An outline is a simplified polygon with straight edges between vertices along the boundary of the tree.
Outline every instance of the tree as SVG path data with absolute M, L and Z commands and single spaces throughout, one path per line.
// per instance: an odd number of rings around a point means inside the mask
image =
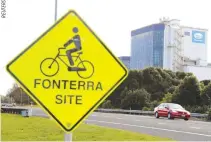
M 190 73 L 181 72 L 180 71 L 176 72 L 176 74 L 177 78 L 181 80 L 185 79 L 185 77 L 193 76 L 193 74 L 189 72 Z
M 144 106 L 148 106 L 149 105 L 150 97 L 151 95 L 144 89 L 138 89 L 134 90 L 133 91 L 131 90 L 127 91 L 126 95 L 122 101 L 121 102 L 121 108 L 126 109 L 130 109 L 128 108 L 135 109 L 141 110 Z
M 20 104 L 30 104 L 30 102 L 33 102 L 33 104 L 37 104 L 26 94 L 26 92 L 16 84 L 13 84 L 13 87 L 10 89 L 9 89 L 7 94 L 5 95 L 13 99 L 15 103 Z
M 192 73 L 178 72 L 173 72 L 173 71 L 155 67 L 149 67 L 142 70 L 130 70 L 128 76 L 124 82 L 118 87 L 114 91 L 106 100 L 110 100 L 111 104 L 114 108 L 127 108 L 127 109 L 131 107 L 141 109 L 138 107 L 143 107 L 135 100 L 136 96 L 138 100 L 142 96 L 134 95 L 137 90 L 145 90 L 150 96 L 150 108 L 151 108 L 161 101 L 165 101 L 169 102 L 171 98 L 171 101 L 186 105 L 190 105 L 191 108 L 194 105 L 199 105 L 201 100 L 200 92 L 205 89 L 205 84 L 210 81 L 203 81 L 199 83 L 198 81 Z M 144 104 L 147 105 L 149 104 Z
M 203 80 L 199 82 L 204 84 L 204 86 L 207 86 L 211 81 L 211 80 Z
M 176 74 L 177 78 L 182 80 L 183 79 L 186 77 L 186 73 L 185 72 L 181 72 L 180 71 L 176 72 Z
M 102 103 L 102 108 L 109 109 L 113 108 L 113 107 L 110 100 L 105 100 L 103 104 Z
M 169 93 L 173 94 L 174 90 L 175 92 L 176 86 L 172 86 L 167 89 L 167 93 Z
M 176 78 L 176 73 L 170 70 L 164 69 L 162 70 L 167 73 L 172 77 L 170 78 Z
M 195 76 L 186 76 L 183 82 L 178 86 L 174 92 L 174 94 L 172 100 L 177 103 L 180 103 L 182 105 L 188 105 L 186 104 L 192 105 L 196 105 L 200 104 L 200 86 L 198 81 Z
M 200 90 L 203 91 L 205 87 L 204 83 L 202 82 L 200 82 Z
M 170 93 L 168 93 L 164 95 L 164 97 L 160 103 L 171 103 L 172 101 L 172 97 L 174 96 Z
M 201 103 L 205 105 L 211 105 L 211 83 L 210 83 L 206 86 L 205 86 L 201 93 L 201 100 L 202 102 Z
M 151 98 L 152 101 L 155 100 L 159 99 L 160 97 L 161 96 L 157 95 L 157 92 L 163 92 L 161 91 L 162 89 L 161 85 L 162 79 L 162 77 L 157 69 L 152 67 L 150 67 L 143 70 L 143 88 L 152 95 Z
M 1 103 L 14 103 L 14 101 L 11 97 L 7 96 L 0 95 L 1 97 Z
M 107 100 L 111 100 L 112 105 L 115 107 L 120 107 L 122 98 L 121 95 L 121 94 L 125 94 L 121 92 L 125 90 L 126 87 L 129 90 L 134 90 L 140 88 L 140 87 L 142 84 L 142 72 L 138 70 L 131 70 L 129 73 L 128 77 L 125 80 L 120 86 L 116 88 L 112 94 L 107 98 Z

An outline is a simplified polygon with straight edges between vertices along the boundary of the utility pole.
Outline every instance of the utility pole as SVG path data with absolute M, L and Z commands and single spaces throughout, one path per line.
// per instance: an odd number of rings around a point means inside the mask
M 57 0 L 55 0 L 55 14 L 54 17 L 55 15 L 54 20 L 55 22 L 57 19 Z

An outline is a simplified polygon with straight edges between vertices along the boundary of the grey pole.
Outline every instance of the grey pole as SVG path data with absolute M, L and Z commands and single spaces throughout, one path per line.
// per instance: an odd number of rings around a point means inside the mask
M 28 105 L 30 105 L 29 100 L 29 95 L 28 98 Z
M 55 19 L 54 19 L 56 22 L 57 18 L 57 0 L 55 0 Z
M 72 142 L 72 133 L 65 133 L 64 136 L 64 141 L 67 142 Z M 55 0 L 55 17 L 54 18 L 56 19 L 54 19 L 56 23 L 57 17 L 57 0 Z
M 72 142 L 72 133 L 65 133 L 65 142 Z
M 22 105 L 22 90 L 23 89 L 19 88 L 21 93 L 21 107 Z

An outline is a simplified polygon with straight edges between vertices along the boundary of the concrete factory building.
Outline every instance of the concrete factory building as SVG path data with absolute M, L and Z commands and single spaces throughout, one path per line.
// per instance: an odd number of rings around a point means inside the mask
M 131 50 L 130 69 L 143 69 L 150 66 L 159 67 L 166 69 L 169 69 L 173 71 L 179 71 L 192 72 L 197 76 L 199 80 L 211 79 L 211 68 L 208 64 L 207 59 L 207 34 L 208 30 L 206 29 L 196 28 L 184 26 L 180 25 L 180 21 L 176 19 L 171 20 L 162 18 L 159 23 L 150 25 L 145 27 L 134 30 L 131 33 Z
M 128 69 L 130 69 L 130 56 L 120 56 L 119 58 Z

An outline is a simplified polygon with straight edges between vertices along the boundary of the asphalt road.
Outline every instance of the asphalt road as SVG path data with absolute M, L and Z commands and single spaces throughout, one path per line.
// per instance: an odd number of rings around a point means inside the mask
M 120 129 L 132 131 L 156 136 L 165 137 L 171 138 L 177 141 L 211 141 L 211 122 L 191 121 L 192 120 L 186 121 L 178 119 L 170 120 L 169 120 L 165 118 L 161 118 L 157 119 L 153 117 L 147 116 L 130 115 L 122 114 L 105 113 L 93 112 L 88 118 L 85 122 L 91 124 L 95 124 L 97 125 L 110 127 Z M 33 108 L 32 114 L 35 116 L 39 116 L 48 117 L 40 108 Z

